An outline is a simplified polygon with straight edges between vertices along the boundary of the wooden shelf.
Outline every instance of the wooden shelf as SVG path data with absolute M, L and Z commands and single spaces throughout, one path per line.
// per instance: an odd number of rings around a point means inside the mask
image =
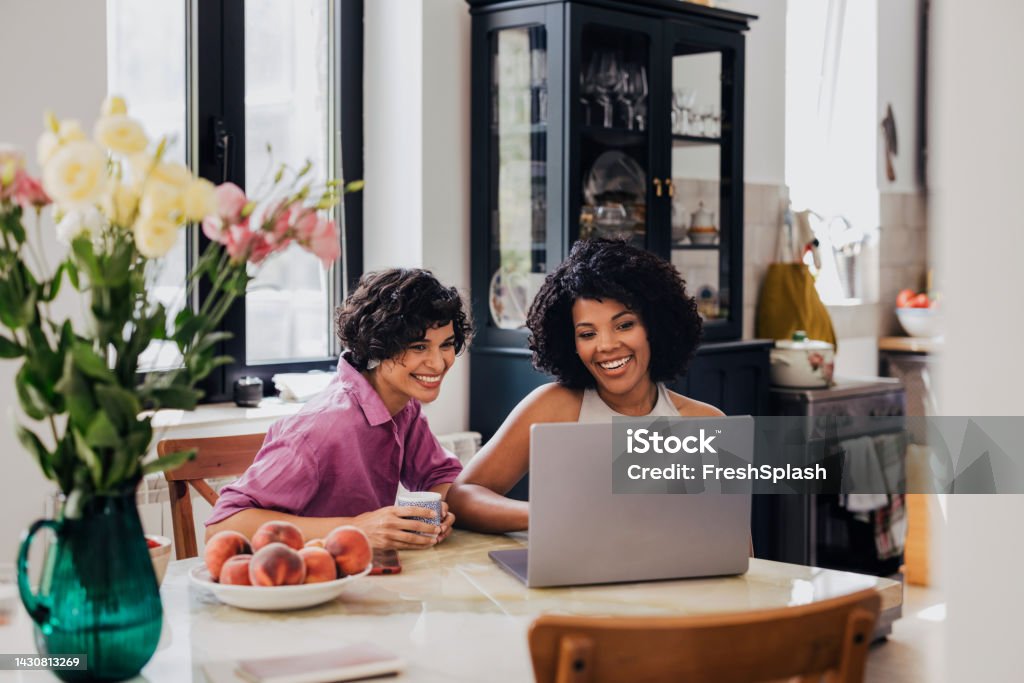
M 689 146 L 712 145 L 721 145 L 723 141 L 718 137 L 708 137 L 684 135 L 672 135 L 673 146 Z

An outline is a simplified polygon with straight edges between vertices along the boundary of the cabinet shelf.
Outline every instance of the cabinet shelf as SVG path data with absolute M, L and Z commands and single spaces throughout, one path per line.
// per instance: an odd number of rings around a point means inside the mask
M 622 128 L 609 128 L 598 126 L 582 126 L 581 131 L 582 135 L 606 146 L 619 147 L 646 145 L 648 140 L 646 131 L 629 130 Z
M 722 246 L 721 243 L 709 244 L 676 243 L 675 243 L 673 243 L 671 247 L 673 251 L 696 250 L 701 250 L 716 251 L 720 250 Z

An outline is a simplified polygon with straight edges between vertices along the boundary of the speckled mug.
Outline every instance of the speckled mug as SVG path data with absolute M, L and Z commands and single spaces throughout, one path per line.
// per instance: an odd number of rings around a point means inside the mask
M 400 493 L 397 498 L 396 506 L 401 507 L 409 506 L 427 508 L 431 509 L 435 511 L 435 517 L 431 518 L 417 517 L 410 517 L 408 518 L 438 526 L 440 526 L 442 517 L 442 498 L 440 493 L 432 492 L 408 492 Z

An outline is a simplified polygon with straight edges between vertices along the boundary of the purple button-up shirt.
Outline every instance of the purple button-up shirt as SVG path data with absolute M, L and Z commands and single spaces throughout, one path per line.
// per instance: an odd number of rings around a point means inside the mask
M 223 488 L 207 525 L 214 524 L 246 508 L 261 508 L 306 517 L 354 516 L 394 504 L 399 482 L 411 491 L 423 491 L 455 480 L 462 468 L 457 458 L 442 448 L 432 433 L 418 401 L 412 399 L 393 418 L 377 393 L 363 376 L 342 357 L 338 364 L 338 373 L 326 389 L 305 405 L 299 413 L 273 423 L 251 467 L 235 482 Z

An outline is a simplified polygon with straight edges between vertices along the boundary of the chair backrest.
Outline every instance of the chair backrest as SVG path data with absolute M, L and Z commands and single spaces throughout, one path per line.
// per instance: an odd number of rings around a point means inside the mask
M 205 479 L 240 475 L 251 465 L 265 438 L 264 433 L 233 436 L 162 440 L 157 445 L 157 452 L 159 457 L 185 450 L 196 449 L 196 458 L 173 470 L 164 473 L 168 482 L 176 558 L 183 559 L 198 556 L 198 549 L 190 493 L 188 489 L 190 484 L 206 500 L 212 505 L 216 503 L 218 495 Z
M 601 683 L 626 680 L 647 683 L 686 681 L 714 681 L 718 683 L 745 683 L 798 677 L 803 681 L 818 681 L 824 675 L 836 683 L 861 682 L 868 650 L 881 600 L 874 590 L 867 590 L 807 605 L 730 614 L 683 617 L 583 617 L 544 615 L 535 620 L 528 635 L 536 683 Z

